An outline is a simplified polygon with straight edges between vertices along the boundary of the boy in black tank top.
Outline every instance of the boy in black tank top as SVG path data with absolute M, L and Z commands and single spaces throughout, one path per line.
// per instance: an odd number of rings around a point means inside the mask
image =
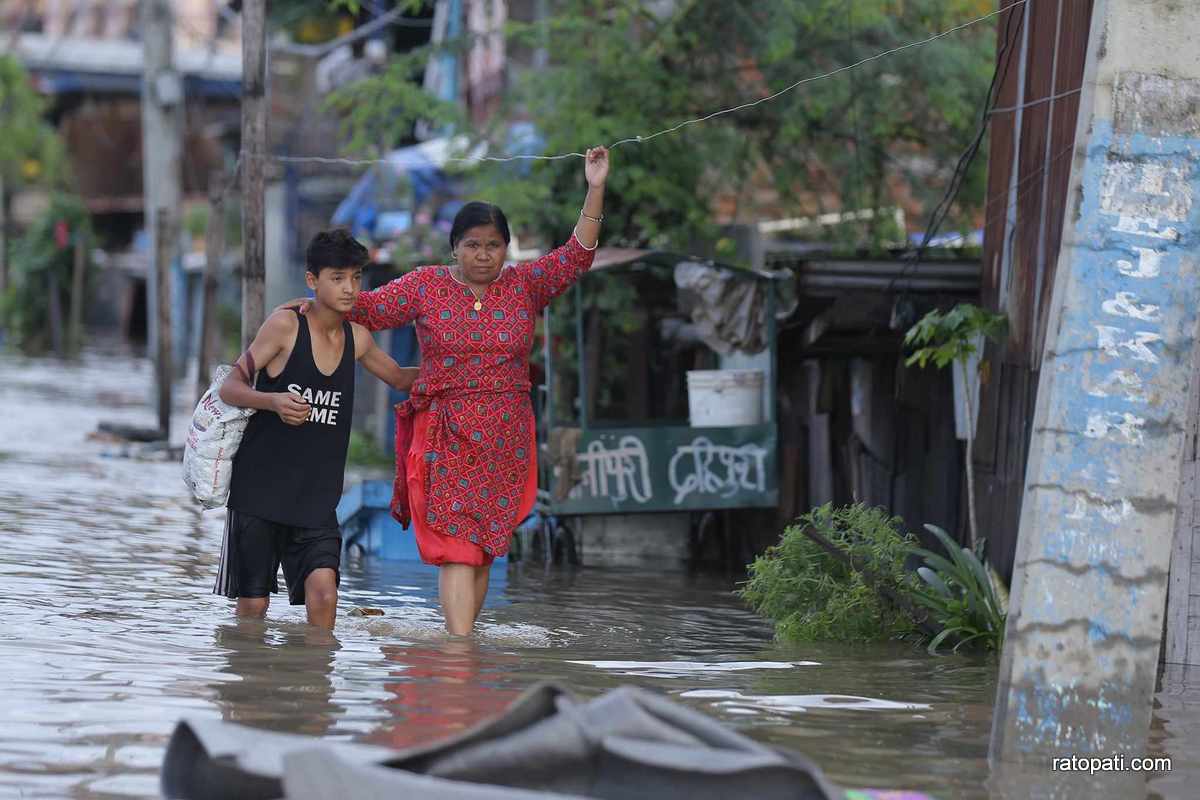
M 358 297 L 367 250 L 344 230 L 319 233 L 308 246 L 306 279 L 315 296 L 307 315 L 291 309 L 272 312 L 220 391 L 221 399 L 232 405 L 260 409 L 250 419 L 233 462 L 225 537 L 215 592 L 237 600 L 237 615 L 263 617 L 271 594 L 278 591 L 277 572 L 282 564 L 291 605 L 305 605 L 309 623 L 332 629 L 335 617 L 342 543 L 335 510 L 341 496 L 353 405 L 355 361 L 361 360 L 366 369 L 398 390 L 409 391 L 418 370 L 400 367 L 377 346 L 367 329 L 343 319 Z

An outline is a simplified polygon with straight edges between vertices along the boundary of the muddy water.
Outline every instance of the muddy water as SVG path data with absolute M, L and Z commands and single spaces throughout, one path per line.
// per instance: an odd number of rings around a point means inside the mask
M 940 797 L 1200 797 L 1200 673 L 1168 672 L 1157 703 L 1152 746 L 1175 760 L 1172 773 L 1057 782 L 1048 769 L 990 776 L 986 762 L 995 664 L 978 659 L 929 656 L 907 645 L 784 647 L 772 642 L 770 629 L 737 602 L 726 579 L 627 571 L 554 571 L 514 566 L 490 597 L 476 643 L 450 643 L 441 636 L 433 572 L 417 564 L 357 560 L 344 565 L 342 611 L 365 604 L 385 609 L 383 618 L 340 617 L 335 637 L 323 636 L 304 625 L 302 611 L 277 600 L 266 622 L 237 622 L 225 600 L 211 595 L 222 522 L 221 512 L 198 513 L 186 495 L 177 464 L 119 458 L 113 446 L 87 438 L 101 420 L 148 425 L 149 367 L 133 358 L 92 352 L 81 366 L 0 357 L 0 791 L 0 797 L 151 797 L 167 736 L 180 716 L 220 718 L 269 729 L 402 746 L 451 734 L 499 711 L 535 680 L 555 680 L 586 696 L 626 683 L 653 688 L 759 738 L 805 752 L 842 786 L 919 789 Z

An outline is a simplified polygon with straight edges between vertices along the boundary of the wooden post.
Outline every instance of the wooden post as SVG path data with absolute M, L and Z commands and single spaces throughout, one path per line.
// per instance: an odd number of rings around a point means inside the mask
M 7 288 L 9 267 L 9 247 L 8 198 L 7 189 L 2 170 L 0 170 L 0 296 L 4 293 Z
M 60 356 L 64 354 L 64 324 L 60 290 L 57 274 L 53 267 L 47 270 L 49 326 L 52 349 L 55 354 Z
M 209 182 L 209 198 L 208 219 L 205 242 L 206 256 L 203 285 L 202 315 L 197 380 L 197 401 L 208 388 L 211 367 L 218 358 L 219 346 L 219 337 L 216 327 L 216 305 L 220 265 L 225 250 L 225 225 L 224 182 L 220 173 L 214 173 Z
M 87 243 L 82 229 L 76 231 L 73 252 L 74 258 L 69 310 L 68 351 L 71 355 L 78 355 L 82 347 L 83 331 L 83 309 L 86 289 Z
M 185 86 L 181 75 L 174 67 L 173 44 L 175 20 L 170 0 L 140 0 L 140 17 L 142 33 L 143 65 L 141 114 L 145 227 L 150 239 L 149 250 L 153 258 L 160 250 L 156 238 L 161 227 L 156 219 L 157 209 L 165 208 L 176 214 L 181 207 Z M 158 291 L 156 269 L 150 268 L 147 278 L 147 320 L 149 353 L 158 352 L 159 332 L 156 323 L 161 317 L 154 306 L 160 297 L 172 298 Z
M 1197 481 L 1199 464 L 1197 448 L 1200 437 L 1200 370 L 1191 370 L 1186 430 L 1173 549 L 1170 565 L 1170 581 L 1168 589 L 1166 632 L 1163 661 L 1168 664 L 1200 666 L 1200 624 L 1189 625 L 1190 621 L 1200 623 L 1200 619 L 1193 610 L 1193 591 L 1200 595 L 1200 563 L 1196 563 L 1195 556 L 1200 554 L 1200 538 L 1197 534 Z
M 264 320 L 265 246 L 265 160 L 267 150 L 265 16 L 265 0 L 245 0 L 242 11 L 243 82 L 242 87 L 242 156 L 243 196 L 242 200 L 243 262 L 243 285 L 241 338 L 242 347 L 247 347 Z
M 172 360 L 171 290 L 172 286 L 172 265 L 176 242 L 176 234 L 173 211 L 161 206 L 156 213 L 157 227 L 153 269 L 157 277 L 157 299 L 158 329 L 156 367 L 157 385 L 156 389 L 158 425 L 163 441 L 169 441 L 170 427 L 171 393 L 173 375 Z

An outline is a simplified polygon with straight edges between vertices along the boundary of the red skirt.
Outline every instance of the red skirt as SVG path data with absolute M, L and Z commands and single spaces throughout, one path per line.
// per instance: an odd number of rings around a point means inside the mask
M 477 545 L 464 538 L 447 535 L 431 529 L 426 522 L 426 508 L 425 493 L 427 462 L 424 455 L 430 416 L 428 410 L 414 412 L 412 423 L 412 437 L 406 461 L 407 504 L 411 512 L 411 525 L 422 561 L 427 564 L 438 566 L 449 563 L 476 566 L 490 565 L 494 558 Z M 536 437 L 536 432 L 531 437 L 529 464 L 518 517 L 521 521 L 531 513 L 536 502 L 537 490 Z

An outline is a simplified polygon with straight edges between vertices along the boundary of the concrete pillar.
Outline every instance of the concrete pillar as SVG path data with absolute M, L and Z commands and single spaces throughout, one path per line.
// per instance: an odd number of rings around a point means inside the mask
M 1200 290 L 1197 242 L 1200 235 L 1200 59 L 1194 44 L 1200 34 L 1200 3 L 1171 0 L 1095 0 L 1063 244 L 1057 266 L 1026 477 L 1006 645 L 1001 661 L 991 752 L 993 761 L 1022 761 L 1047 769 L 1056 756 L 1145 753 L 1161 638 Z

